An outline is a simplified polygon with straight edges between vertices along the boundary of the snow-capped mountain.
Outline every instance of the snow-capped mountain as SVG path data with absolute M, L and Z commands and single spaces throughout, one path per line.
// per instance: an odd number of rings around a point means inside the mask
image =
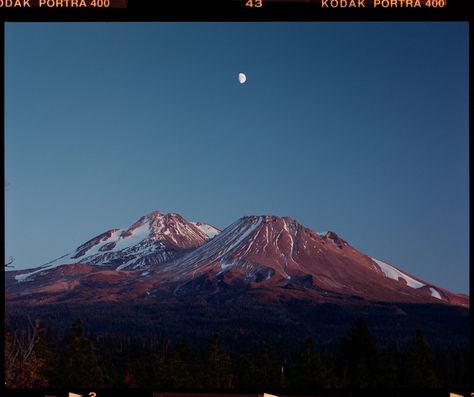
M 162 279 L 178 282 L 184 285 L 203 275 L 208 280 L 212 277 L 231 285 L 236 279 L 245 281 L 253 287 L 275 287 L 302 286 L 309 291 L 325 294 L 337 294 L 362 297 L 373 301 L 442 302 L 456 304 L 467 304 L 467 300 L 444 289 L 410 275 L 384 262 L 361 253 L 332 231 L 321 234 L 315 232 L 303 226 L 292 218 L 271 216 L 248 216 L 240 219 L 225 229 L 213 239 L 162 268 Z
M 84 263 L 113 268 L 119 270 L 128 268 L 132 269 L 143 268 L 167 262 L 180 256 L 189 250 L 201 245 L 211 238 L 219 233 L 219 229 L 207 224 L 199 222 L 189 222 L 178 214 L 172 213 L 162 214 L 156 210 L 140 218 L 140 219 L 126 229 L 114 229 L 104 232 L 81 245 L 72 252 L 28 272 L 23 272 L 15 277 L 19 281 L 25 280 L 37 273 L 65 265 Z
M 319 234 L 288 217 L 266 216 L 246 216 L 236 221 L 221 232 L 213 226 L 198 222 L 189 222 L 176 213 L 165 214 L 155 211 L 141 218 L 127 229 L 110 230 L 86 242 L 71 253 L 40 267 L 22 271 L 7 272 L 7 296 L 12 299 L 31 297 L 32 302 L 41 298 L 43 303 L 66 299 L 65 292 L 74 300 L 89 299 L 119 301 L 123 299 L 143 301 L 157 300 L 163 293 L 192 294 L 204 291 L 214 294 L 239 286 L 239 291 L 262 290 L 279 295 L 290 294 L 319 302 L 351 300 L 355 297 L 370 302 L 438 303 L 468 306 L 468 296 L 455 294 L 409 274 L 385 262 L 363 254 L 332 231 Z

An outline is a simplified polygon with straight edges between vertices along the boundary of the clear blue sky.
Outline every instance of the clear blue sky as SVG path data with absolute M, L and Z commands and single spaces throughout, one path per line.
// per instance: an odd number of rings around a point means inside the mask
M 200 220 L 223 228 L 242 216 L 252 214 L 290 216 L 316 231 L 334 230 L 360 251 L 391 263 L 416 276 L 456 292 L 468 292 L 469 259 L 468 250 L 468 23 L 137 23 L 37 24 L 7 23 L 6 28 L 5 82 L 6 218 L 6 255 L 15 257 L 16 268 L 35 267 L 64 254 L 103 231 L 116 227 L 126 227 L 151 210 L 180 213 L 189 220 Z M 241 86 L 237 79 L 238 72 L 247 73 L 248 82 Z

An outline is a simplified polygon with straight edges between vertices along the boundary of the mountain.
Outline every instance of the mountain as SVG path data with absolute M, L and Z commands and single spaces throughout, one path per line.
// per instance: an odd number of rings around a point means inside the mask
M 228 227 L 217 236 L 176 261 L 163 267 L 161 277 L 168 281 L 182 282 L 180 288 L 203 275 L 207 279 L 213 278 L 230 285 L 242 281 L 254 287 L 300 287 L 321 298 L 328 294 L 336 294 L 350 296 L 358 296 L 371 301 L 425 302 L 440 302 L 458 305 L 468 305 L 468 298 L 451 292 L 408 274 L 384 262 L 368 256 L 360 252 L 335 233 L 331 231 L 321 235 L 305 227 L 290 217 L 262 216 L 248 216 L 242 218 Z
M 128 268 L 132 269 L 143 268 L 167 262 L 182 255 L 187 251 L 203 244 L 213 236 L 219 233 L 218 229 L 208 224 L 197 222 L 189 222 L 178 214 L 173 213 L 163 214 L 157 211 L 153 211 L 139 219 L 127 229 L 111 229 L 91 239 L 78 247 L 71 253 L 62 256 L 29 272 L 24 272 L 16 279 L 28 278 L 40 271 L 44 271 L 65 265 L 86 263 L 119 270 Z
M 65 300 L 64 292 L 72 293 L 75 301 L 82 298 L 104 300 L 150 300 L 171 289 L 174 294 L 192 293 L 202 289 L 202 282 L 215 293 L 224 288 L 235 286 L 270 290 L 274 294 L 296 294 L 296 290 L 306 297 L 320 301 L 360 298 L 369 301 L 425 303 L 438 303 L 467 306 L 469 301 L 467 296 L 452 293 L 431 283 L 424 281 L 389 264 L 361 253 L 334 232 L 319 234 L 288 217 L 266 216 L 246 216 L 235 222 L 221 232 L 213 226 L 199 222 L 189 222 L 176 213 L 163 214 L 156 211 L 142 217 L 127 229 L 113 229 L 99 235 L 81 245 L 72 252 L 35 269 L 7 273 L 7 296 L 28 298 L 32 304 L 43 293 L 42 301 Z
M 329 341 L 344 333 L 357 316 L 361 315 L 373 323 L 379 337 L 391 343 L 413 335 L 416 329 L 422 329 L 434 343 L 457 343 L 468 340 L 469 296 L 452 292 L 407 273 L 392 265 L 358 251 L 335 232 L 317 233 L 289 217 L 265 216 L 245 216 L 221 231 L 206 223 L 188 221 L 178 214 L 163 214 L 156 211 L 142 217 L 127 229 L 112 229 L 95 237 L 54 261 L 32 269 L 5 272 L 6 311 L 8 322 L 15 323 L 34 316 L 54 325 L 71 322 L 74 317 L 84 319 L 95 332 L 127 332 L 145 334 L 161 329 L 174 336 L 205 340 L 213 329 L 227 335 L 233 340 L 263 338 L 287 341 L 310 334 Z

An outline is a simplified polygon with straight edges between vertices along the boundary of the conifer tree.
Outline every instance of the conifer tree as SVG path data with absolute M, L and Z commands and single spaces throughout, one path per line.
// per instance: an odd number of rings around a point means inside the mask
M 209 345 L 207 357 L 207 367 L 206 386 L 214 388 L 231 388 L 234 384 L 234 378 L 231 358 L 227 348 L 218 334 L 214 334 Z
M 308 337 L 305 342 L 303 347 L 297 356 L 291 370 L 291 386 L 295 388 L 309 389 L 330 387 L 332 383 L 330 377 L 330 373 L 327 366 L 321 358 L 319 350 L 314 348 L 312 337 Z
M 402 368 L 402 374 L 403 384 L 408 387 L 419 388 L 433 388 L 441 386 L 440 382 L 435 373 L 434 368 L 434 352 L 427 344 L 421 331 L 417 329 L 415 337 L 408 343 L 403 359 Z
M 77 320 L 70 329 L 65 339 L 66 345 L 59 360 L 60 364 L 55 386 L 64 387 L 100 387 L 103 385 L 101 368 L 99 366 L 92 341 L 84 335 L 84 329 L 81 321 Z
M 169 364 L 168 375 L 172 387 L 177 388 L 191 388 L 202 387 L 200 370 L 198 367 L 196 353 L 190 343 L 186 340 L 182 340 L 177 343 L 175 350 L 171 355 Z
M 340 349 L 341 357 L 340 369 L 341 383 L 341 387 L 358 388 L 368 388 L 377 386 L 377 379 L 380 369 L 379 352 L 377 339 L 370 333 L 366 323 L 363 318 L 359 317 L 348 331 L 346 336 L 341 339 Z
M 252 365 L 254 374 L 252 376 L 254 383 L 251 387 L 268 388 L 281 388 L 286 386 L 286 379 L 284 371 L 284 368 L 280 359 L 274 348 L 266 343 L 263 343 L 259 351 L 251 357 Z

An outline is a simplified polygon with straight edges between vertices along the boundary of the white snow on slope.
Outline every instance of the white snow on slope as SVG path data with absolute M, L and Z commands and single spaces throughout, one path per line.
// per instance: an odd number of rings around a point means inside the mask
M 145 222 L 144 224 L 132 230 L 130 235 L 124 236 L 125 229 L 119 229 L 112 233 L 112 235 L 108 238 L 104 239 L 97 244 L 91 247 L 85 254 L 75 258 L 77 251 L 50 263 L 46 265 L 48 269 L 65 264 L 70 264 L 94 261 L 95 258 L 100 255 L 113 256 L 128 249 L 137 245 L 149 237 L 150 233 L 150 227 L 149 222 Z M 101 252 L 100 249 L 105 245 L 110 243 L 115 243 L 115 245 L 112 249 L 105 252 Z
M 26 280 L 29 276 L 37 272 L 32 272 L 30 273 L 26 273 L 18 275 L 15 276 L 15 278 L 18 282 L 22 282 Z
M 406 281 L 407 285 L 412 288 L 420 288 L 426 285 L 422 283 L 401 272 L 401 271 L 390 265 L 382 261 L 378 260 L 374 258 L 370 258 L 375 261 L 387 278 L 393 279 L 397 281 L 401 278 Z
M 75 261 L 79 261 L 81 257 L 82 259 L 83 258 L 87 256 L 92 256 L 97 254 L 100 253 L 100 249 L 106 244 L 118 241 L 120 239 L 120 235 L 123 231 L 119 229 L 119 230 L 114 231 L 109 238 L 105 238 L 103 239 L 97 244 L 88 249 L 80 258 L 76 259 L 72 259 Z M 76 253 L 75 253 L 71 256 L 75 256 Z M 73 262 L 68 262 L 71 263 Z
M 144 224 L 138 227 L 132 231 L 130 236 L 124 237 L 118 239 L 115 246 L 113 250 L 116 251 L 120 251 L 135 245 L 139 243 L 144 240 L 150 236 L 150 226 L 149 222 L 145 222 Z
M 115 247 L 106 253 L 111 255 L 115 254 L 139 243 L 148 237 L 150 231 L 148 223 L 145 224 L 134 230 L 130 236 L 122 237 L 122 233 L 126 230 L 122 229 L 119 229 L 113 232 L 109 238 L 104 238 L 97 244 L 88 249 L 84 254 L 76 258 L 77 250 L 75 252 L 65 255 L 42 266 L 34 271 L 29 273 L 25 273 L 15 276 L 15 278 L 18 282 L 25 281 L 31 276 L 45 270 L 52 269 L 67 264 L 74 264 L 84 262 L 90 262 L 99 255 L 107 254 L 100 251 L 103 246 L 110 243 L 116 243 Z
M 372 260 L 375 261 L 387 278 L 394 279 L 394 280 L 398 281 L 400 278 L 406 281 L 407 285 L 412 288 L 421 288 L 427 285 L 416 280 L 404 273 L 392 266 L 386 263 L 375 258 L 371 257 Z M 434 288 L 430 287 L 431 296 L 441 300 L 443 299 L 439 292 Z
M 220 233 L 220 230 L 212 226 L 213 225 L 206 224 L 199 222 L 189 222 L 198 228 L 203 232 L 210 238 L 212 238 Z
M 442 298 L 439 292 L 435 289 L 431 287 L 430 286 L 431 295 L 436 298 L 438 299 L 442 299 Z

